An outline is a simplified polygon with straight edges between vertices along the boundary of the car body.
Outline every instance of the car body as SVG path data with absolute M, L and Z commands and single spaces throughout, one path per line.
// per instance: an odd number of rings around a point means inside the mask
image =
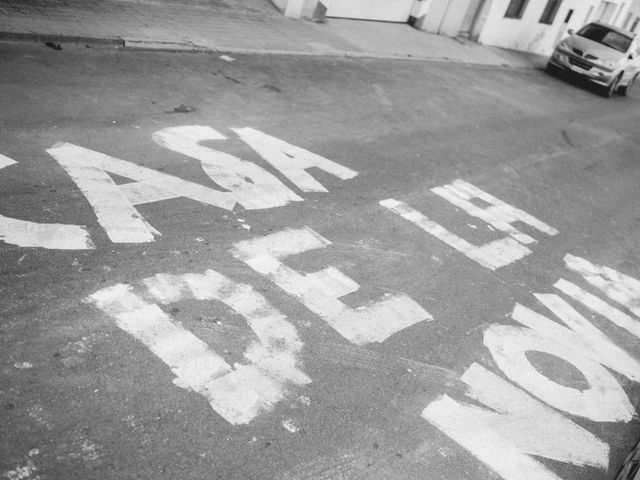
M 577 32 L 569 31 L 570 35 L 557 45 L 547 65 L 547 69 L 550 73 L 561 72 L 569 72 L 585 79 L 599 86 L 603 94 L 608 97 L 617 92 L 626 95 L 631 89 L 640 73 L 640 40 L 632 33 L 613 26 L 598 22 L 594 22 L 586 25 Z

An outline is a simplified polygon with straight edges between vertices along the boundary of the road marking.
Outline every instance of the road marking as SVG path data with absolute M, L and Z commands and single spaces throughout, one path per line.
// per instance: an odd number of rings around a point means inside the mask
M 465 181 L 458 179 L 452 183 L 431 189 L 431 191 L 473 216 L 486 222 L 489 227 L 505 232 L 511 236 L 478 246 L 474 245 L 451 232 L 404 202 L 393 199 L 380 200 L 380 205 L 399 215 L 484 267 L 493 270 L 509 265 L 531 253 L 525 245 L 537 242 L 534 238 L 520 231 L 512 225 L 515 221 L 520 221 L 548 235 L 554 236 L 559 233 L 556 229 L 521 210 L 511 206 Z M 477 198 L 491 206 L 484 208 L 478 207 L 470 201 Z
M 432 316 L 408 296 L 400 294 L 387 296 L 382 300 L 357 308 L 350 308 L 338 299 L 359 289 L 359 284 L 332 266 L 316 273 L 301 274 L 283 264 L 281 260 L 285 257 L 328 246 L 332 243 L 308 227 L 299 229 L 288 229 L 262 237 L 236 243 L 231 251 L 234 256 L 243 261 L 256 271 L 266 276 L 288 293 L 296 297 L 310 310 L 322 318 L 341 335 L 357 345 L 383 341 L 390 336 L 418 322 L 432 320 Z
M 291 201 L 304 201 L 273 175 L 257 165 L 200 144 L 204 141 L 227 139 L 222 134 L 207 126 L 179 126 L 164 129 L 153 133 L 153 140 L 163 147 L 199 160 L 205 173 L 225 191 L 216 190 L 120 159 L 68 143 L 58 143 L 46 151 L 66 170 L 90 203 L 100 224 L 114 243 L 145 243 L 154 241 L 154 235 L 161 235 L 139 213 L 134 206 L 142 204 L 183 197 L 231 211 L 237 203 L 247 210 L 263 209 L 287 205 Z M 324 192 L 328 191 L 304 169 L 317 167 L 342 179 L 353 178 L 358 173 L 332 161 L 251 128 L 234 129 L 241 138 L 303 191 Z M 117 186 L 107 172 L 125 177 L 135 181 Z M 18 228 L 15 223 L 7 223 L 7 228 Z
M 177 275 L 161 274 L 142 280 L 148 295 L 164 305 L 188 298 L 204 301 L 220 301 L 244 317 L 259 341 L 252 341 L 244 353 L 247 364 L 230 365 L 196 336 L 178 324 L 156 304 L 150 303 L 136 293 L 130 285 L 118 284 L 101 290 L 88 297 L 88 301 L 115 319 L 117 326 L 140 341 L 171 368 L 176 377 L 175 384 L 203 395 L 217 413 L 230 423 L 236 425 L 248 423 L 261 413 L 270 410 L 288 395 L 291 386 L 308 384 L 312 381 L 300 368 L 299 355 L 303 346 L 293 325 L 261 295 L 248 285 L 237 283 L 211 269 L 204 273 Z
M 634 278 L 621 273 L 609 267 L 596 265 L 585 259 L 569 254 L 563 257 L 567 268 L 579 274 L 588 282 L 599 289 L 611 299 L 628 308 L 635 316 L 640 317 L 640 281 Z
M 517 321 L 534 330 L 540 331 L 547 335 L 590 358 L 634 381 L 640 381 L 640 362 L 616 345 L 603 333 L 559 296 L 551 294 L 534 294 L 536 298 L 560 319 L 569 328 L 566 328 L 544 316 L 518 305 L 514 309 L 512 317 Z
M 260 156 L 283 174 L 303 192 L 327 192 L 326 188 L 309 174 L 305 170 L 314 167 L 320 169 L 343 180 L 351 179 L 356 176 L 357 172 L 316 154 L 254 129 L 248 128 L 233 128 L 232 130 L 238 134 L 240 138 L 257 152 Z
M 546 317 L 517 303 L 511 318 L 528 328 L 497 324 L 492 325 L 484 332 L 484 344 L 490 351 L 495 362 L 508 378 L 549 405 L 574 415 L 584 417 L 594 421 L 627 422 L 633 418 L 635 411 L 626 394 L 615 378 L 603 365 L 620 370 L 634 379 L 638 377 L 637 362 L 615 346 L 599 331 L 563 300 L 554 295 L 537 295 L 535 296 L 573 330 L 562 327 Z M 582 390 L 559 384 L 538 371 L 525 354 L 530 351 L 544 352 L 568 362 L 582 374 L 590 387 Z M 601 352 L 596 349 L 601 346 L 607 350 Z
M 562 292 L 580 302 L 595 312 L 610 320 L 614 324 L 626 330 L 640 339 L 640 322 L 597 297 L 578 286 L 564 279 L 560 279 L 554 286 Z
M 404 218 L 423 230 L 466 256 L 487 269 L 494 270 L 513 263 L 531 253 L 531 250 L 513 238 L 509 237 L 497 240 L 478 246 L 472 244 L 456 235 L 405 203 L 394 199 L 389 199 L 378 202 L 384 207 Z
M 16 161 L 8 157 L 1 154 L 0 155 L 0 169 L 13 165 L 18 163 Z
M 497 229 L 508 234 L 522 244 L 530 244 L 536 242 L 534 238 L 523 233 L 513 226 L 513 222 L 520 221 L 550 236 L 554 236 L 560 233 L 556 229 L 539 220 L 533 216 L 500 200 L 467 182 L 458 179 L 449 184 L 434 188 L 430 190 L 473 216 L 478 218 Z M 489 204 L 488 208 L 480 208 L 472 203 L 471 199 L 479 199 Z
M 216 184 L 230 191 L 229 195 L 233 198 L 247 210 L 272 208 L 286 205 L 293 201 L 299 202 L 303 200 L 274 176 L 259 166 L 255 164 L 226 153 L 218 151 L 200 144 L 202 141 L 223 140 L 227 138 L 209 126 L 181 126 L 168 128 L 155 132 L 152 137 L 155 142 L 163 147 L 199 160 L 205 172 Z
M 16 219 L 0 215 L 0 240 L 12 244 L 22 247 L 36 247 L 48 249 L 67 250 L 88 250 L 94 248 L 89 234 L 85 227 L 76 225 L 56 224 L 50 224 L 40 223 Z
M 392 106 L 392 103 L 389 98 L 386 92 L 382 86 L 378 84 L 373 84 L 373 88 L 381 104 L 390 107 Z
M 534 294 L 537 300 L 555 314 L 562 324 L 519 304 L 515 306 L 511 317 L 523 327 L 493 324 L 485 331 L 484 340 L 498 366 L 509 379 L 551 407 L 598 422 L 628 422 L 637 415 L 625 392 L 611 372 L 616 372 L 635 382 L 640 381 L 640 362 L 619 347 L 561 297 L 553 294 Z M 422 416 L 507 480 L 559 480 L 558 476 L 524 454 L 535 455 L 579 465 L 588 465 L 607 469 L 608 446 L 562 416 L 556 426 L 550 426 L 557 420 L 546 420 L 533 406 L 519 405 L 522 399 L 513 398 L 503 387 L 525 394 L 492 374 L 503 386 L 491 381 L 482 367 L 472 365 L 462 379 L 472 387 L 468 395 L 498 412 L 482 411 L 472 405 L 462 405 L 447 396 L 441 397 L 424 410 Z M 566 255 L 567 267 L 583 275 L 585 279 L 631 308 L 635 306 L 636 280 L 607 267 L 596 266 L 586 260 Z M 554 285 L 562 292 L 631 333 L 638 334 L 638 321 L 567 280 L 561 279 Z M 545 352 L 569 363 L 580 372 L 589 387 L 573 388 L 558 384 L 538 371 L 525 355 L 529 351 Z M 508 422 L 504 413 L 528 418 L 528 423 Z M 545 405 L 549 412 L 559 415 Z
M 94 248 L 90 235 L 85 227 L 77 225 L 42 223 L 17 219 L 0 215 L 0 241 L 22 247 L 36 247 L 48 249 L 69 250 L 85 250 Z M 10 158 L 0 154 L 0 169 L 16 164 L 18 163 Z
M 493 411 L 466 404 L 461 404 L 446 395 L 428 405 L 421 416 L 446 434 L 506 480 L 560 480 L 558 476 L 529 455 L 533 455 L 581 466 L 587 465 L 603 469 L 608 467 L 609 446 L 589 432 L 478 364 L 472 364 L 461 378 L 469 387 L 468 396 L 492 409 Z
M 47 151 L 67 172 L 78 186 L 93 208 L 100 224 L 114 243 L 142 243 L 154 241 L 154 234 L 159 234 L 142 217 L 135 208 L 135 204 L 181 197 L 185 197 L 229 210 L 234 207 L 235 201 L 227 194 L 107 155 L 68 143 L 59 143 Z M 110 172 L 138 182 L 118 186 L 106 172 Z

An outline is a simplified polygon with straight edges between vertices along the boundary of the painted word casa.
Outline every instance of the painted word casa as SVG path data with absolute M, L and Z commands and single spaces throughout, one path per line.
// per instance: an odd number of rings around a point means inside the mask
M 208 126 L 180 126 L 163 129 L 154 133 L 151 138 L 160 146 L 198 160 L 206 174 L 225 191 L 217 190 L 124 160 L 68 143 L 59 143 L 46 151 L 64 168 L 90 203 L 100 224 L 113 243 L 145 243 L 154 241 L 154 235 L 160 235 L 136 209 L 136 205 L 183 197 L 226 210 L 231 211 L 237 204 L 248 210 L 265 209 L 284 206 L 291 202 L 300 202 L 304 200 L 272 174 L 256 164 L 202 145 L 203 141 L 221 141 L 227 138 Z M 328 159 L 251 128 L 231 129 L 264 159 L 302 192 L 327 192 L 326 188 L 305 170 L 315 167 L 343 180 L 353 178 L 358 173 Z M 38 223 L 0 215 L 0 240 L 24 247 L 38 247 L 52 249 L 94 249 L 86 226 Z M 134 181 L 118 186 L 108 174 L 115 174 Z M 0 169 L 13 165 L 15 161 L 0 154 Z

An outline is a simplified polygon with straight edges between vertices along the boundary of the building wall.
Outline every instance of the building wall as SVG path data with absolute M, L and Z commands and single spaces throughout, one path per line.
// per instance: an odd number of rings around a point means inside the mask
M 432 0 L 426 13 L 424 21 L 422 25 L 422 29 L 430 33 L 435 33 L 447 36 L 455 37 L 459 34 L 461 24 L 471 0 Z
M 407 22 L 413 7 L 414 0 L 321 0 L 323 4 L 327 7 L 327 17 L 335 17 L 400 22 Z
M 271 0 L 272 3 L 284 14 L 289 17 L 295 18 L 308 17 L 312 17 L 317 6 L 319 0 Z
M 484 44 L 546 55 L 550 55 L 554 47 L 567 33 L 569 29 L 577 30 L 589 21 L 598 20 L 603 17 L 618 26 L 633 30 L 640 35 L 640 0 L 563 0 L 551 25 L 540 23 L 540 18 L 549 0 L 529 0 L 521 19 L 504 18 L 510 0 L 320 0 L 326 6 L 338 13 L 327 12 L 328 16 L 341 16 L 392 21 L 408 21 L 417 28 L 433 33 L 454 37 L 462 35 Z M 287 15 L 293 17 L 312 16 L 319 0 L 271 0 Z M 569 21 L 564 22 L 570 10 L 574 11 Z
M 469 7 L 471 0 L 450 0 L 449 8 L 443 19 L 442 25 L 439 33 L 448 36 L 455 36 L 459 33 L 461 25 Z
M 640 35 L 640 0 L 633 0 L 630 6 L 628 13 L 622 21 L 622 27 L 627 29 L 639 35 Z
M 485 25 L 478 39 L 480 43 L 546 55 L 550 55 L 555 45 L 564 35 L 568 29 L 578 29 L 589 21 L 596 20 L 603 10 L 601 0 L 564 0 L 561 5 L 551 25 L 538 23 L 548 0 L 529 0 L 522 19 L 504 18 L 505 13 L 509 4 L 509 0 L 493 0 Z M 618 25 L 624 22 L 629 5 L 630 0 L 608 0 L 617 5 L 611 16 Z M 564 21 L 571 8 L 573 13 L 569 22 L 565 25 Z
M 423 30 L 430 33 L 439 33 L 439 29 L 447 9 L 449 0 L 431 0 L 425 15 L 422 27 Z

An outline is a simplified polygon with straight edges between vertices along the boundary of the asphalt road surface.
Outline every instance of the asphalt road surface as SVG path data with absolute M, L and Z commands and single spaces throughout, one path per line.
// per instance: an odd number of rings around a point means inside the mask
M 640 436 L 637 413 L 640 389 L 640 93 L 606 99 L 583 86 L 546 75 L 543 71 L 404 61 L 243 55 L 225 60 L 216 55 L 140 52 L 6 43 L 0 47 L 0 475 L 7 479 L 75 479 L 492 480 L 611 479 Z

